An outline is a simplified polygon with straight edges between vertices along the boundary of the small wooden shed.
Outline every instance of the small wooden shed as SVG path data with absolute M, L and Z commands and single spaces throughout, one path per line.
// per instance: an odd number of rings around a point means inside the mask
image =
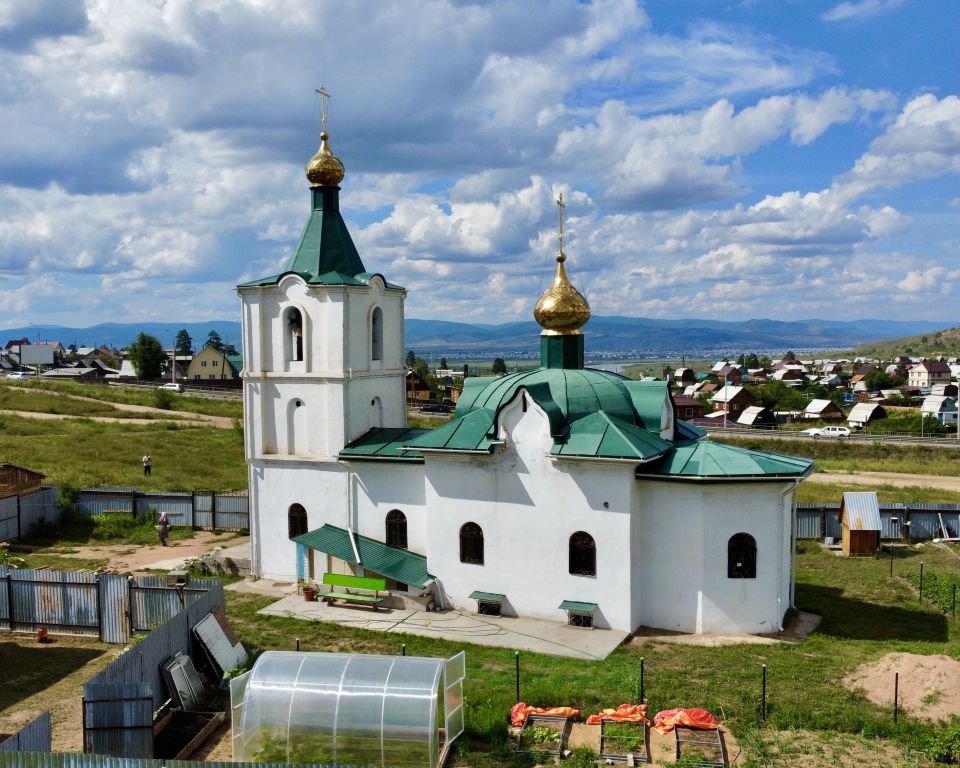
M 872 556 L 879 550 L 881 533 L 881 520 L 878 500 L 876 492 L 845 492 L 841 501 L 840 514 L 840 521 L 842 528 L 842 550 L 845 555 L 857 555 Z
M 0 498 L 37 492 L 41 490 L 45 475 L 37 471 L 11 463 L 0 463 Z

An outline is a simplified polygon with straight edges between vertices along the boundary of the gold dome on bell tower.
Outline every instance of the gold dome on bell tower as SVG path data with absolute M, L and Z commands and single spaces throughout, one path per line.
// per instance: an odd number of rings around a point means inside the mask
M 305 173 L 312 187 L 337 187 L 342 181 L 346 172 L 342 163 L 331 151 L 328 142 L 329 135 L 326 130 L 326 120 L 325 99 L 330 95 L 322 85 L 316 92 L 321 95 L 322 110 L 321 121 L 322 119 L 321 145 L 317 152 L 308 162 L 305 168 Z
M 559 249 L 556 257 L 557 269 L 552 285 L 541 295 L 534 309 L 534 318 L 543 329 L 541 336 L 550 336 L 581 335 L 581 327 L 590 319 L 590 307 L 583 295 L 570 283 L 565 267 L 566 255 L 564 250 L 563 229 L 564 204 L 562 192 L 557 201 L 560 214 L 559 241 Z

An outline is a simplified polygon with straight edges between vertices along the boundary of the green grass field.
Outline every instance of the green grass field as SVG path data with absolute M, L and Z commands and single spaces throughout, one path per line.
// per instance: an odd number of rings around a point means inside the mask
M 0 410 L 42 413 L 80 417 L 93 416 L 105 416 L 115 418 L 154 418 L 154 414 L 119 410 L 109 403 L 102 401 L 93 402 L 65 397 L 53 392 L 17 387 L 1 387 L 0 392 Z
M 58 393 L 96 399 L 106 403 L 119 403 L 157 407 L 156 390 L 85 384 L 73 382 L 33 381 L 2 381 L 0 385 L 0 394 L 12 391 Z M 172 409 L 181 411 L 242 419 L 243 413 L 242 402 L 211 399 L 172 394 Z M 115 415 L 89 412 L 81 415 Z
M 797 571 L 797 606 L 823 616 L 821 625 L 808 640 L 797 644 L 735 645 L 713 648 L 671 644 L 654 640 L 622 647 L 601 663 L 523 653 L 521 657 L 521 698 L 530 705 L 571 705 L 587 713 L 637 700 L 640 657 L 645 657 L 645 692 L 652 712 L 675 706 L 704 707 L 718 716 L 733 732 L 744 749 L 748 765 L 830 765 L 826 763 L 790 760 L 802 748 L 784 734 L 811 732 L 814 742 L 831 743 L 838 738 L 856 740 L 858 751 L 869 751 L 865 764 L 899 766 L 911 756 L 921 754 L 948 729 L 903 716 L 895 726 L 889 711 L 842 687 L 842 678 L 862 663 L 875 661 L 892 650 L 960 657 L 960 630 L 955 622 L 928 603 L 919 604 L 906 576 L 916 572 L 922 559 L 928 572 L 960 577 L 960 559 L 946 549 L 927 544 L 897 554 L 894 578 L 890 579 L 888 558 L 839 558 L 811 542 L 801 543 Z M 256 614 L 272 599 L 228 592 L 228 611 L 232 624 L 247 644 L 263 649 L 290 649 L 297 637 L 305 650 L 399 653 L 402 643 L 412 655 L 447 656 L 466 649 L 468 674 L 466 685 L 467 732 L 457 746 L 457 766 L 529 765 L 524 758 L 513 757 L 506 742 L 505 717 L 515 700 L 513 651 L 410 636 L 390 635 L 327 624 Z M 761 664 L 768 665 L 767 721 L 759 713 Z
M 844 440 L 783 440 L 760 438 L 748 438 L 712 435 L 710 439 L 751 449 L 768 451 L 812 458 L 820 470 L 865 471 L 877 471 L 954 476 L 960 475 L 960 449 L 932 446 L 922 446 L 875 443 L 869 444 L 850 443 Z
M 188 491 L 197 489 L 240 490 L 247 486 L 241 431 L 234 429 L 221 429 L 204 426 L 186 426 L 172 422 L 153 424 L 110 424 L 81 419 L 43 421 L 13 416 L 0 416 L 0 458 L 45 473 L 47 482 L 75 488 L 90 487 L 134 487 L 150 490 Z M 152 454 L 153 470 L 151 477 L 143 477 L 141 458 L 146 451 Z

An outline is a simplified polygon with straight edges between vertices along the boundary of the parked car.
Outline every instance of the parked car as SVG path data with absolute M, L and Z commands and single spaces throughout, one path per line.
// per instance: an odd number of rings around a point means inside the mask
M 29 373 L 21 371 L 19 372 L 12 372 L 7 374 L 6 378 L 13 380 L 28 380 L 30 377 Z
M 183 393 L 184 389 L 183 385 L 179 383 L 166 383 L 158 387 L 158 389 L 171 391 L 179 393 Z
M 833 437 L 842 438 L 851 436 L 851 431 L 848 427 L 831 425 L 823 427 L 815 427 L 803 431 L 803 433 L 811 436 L 815 439 L 822 437 Z

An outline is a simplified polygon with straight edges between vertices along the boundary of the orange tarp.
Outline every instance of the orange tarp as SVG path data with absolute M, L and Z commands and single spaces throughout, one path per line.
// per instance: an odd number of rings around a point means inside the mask
M 605 709 L 595 715 L 591 715 L 586 722 L 589 725 L 599 725 L 603 719 L 613 720 L 617 722 L 643 722 L 649 724 L 650 721 L 646 718 L 647 710 L 647 704 L 632 705 L 624 703 L 620 705 L 615 709 Z
M 512 726 L 519 727 L 523 725 L 528 715 L 533 714 L 537 714 L 562 717 L 577 718 L 580 716 L 580 710 L 567 707 L 542 708 L 529 706 L 522 702 L 520 702 L 511 708 L 510 718 Z
M 659 712 L 655 715 L 653 728 L 663 735 L 673 730 L 675 726 L 680 725 L 698 729 L 714 729 L 718 727 L 718 723 L 715 717 L 705 709 L 676 708 Z

